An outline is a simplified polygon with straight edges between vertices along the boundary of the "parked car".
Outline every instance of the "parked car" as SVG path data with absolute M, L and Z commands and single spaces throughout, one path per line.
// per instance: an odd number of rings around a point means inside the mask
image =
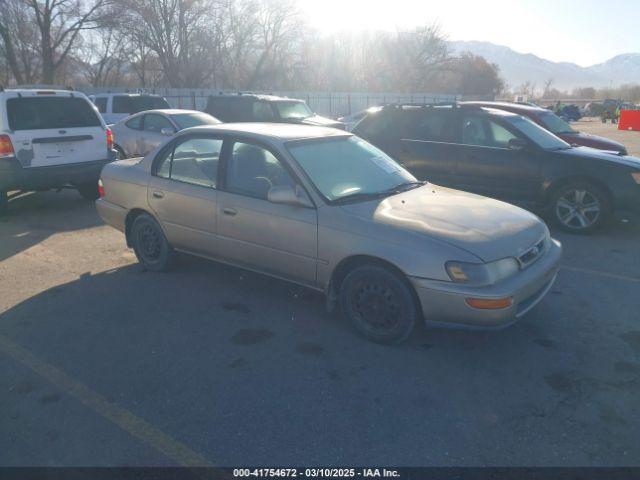
M 344 124 L 338 121 L 318 115 L 302 100 L 292 99 L 270 95 L 242 94 L 230 95 L 215 95 L 209 96 L 205 111 L 223 122 L 263 122 L 290 123 L 338 128 L 344 128 Z
M 142 111 L 158 109 L 170 109 L 171 107 L 165 98 L 159 95 L 126 93 L 107 93 L 89 96 L 95 105 L 107 124 L 113 124 L 131 115 Z
M 403 163 L 416 177 L 444 185 L 520 204 L 530 209 L 546 211 L 560 227 L 571 232 L 588 233 L 604 224 L 615 211 L 640 209 L 640 159 L 629 156 L 623 156 L 583 147 L 573 147 L 527 118 L 507 111 L 468 104 L 451 104 L 439 106 L 389 106 L 361 121 L 353 132 L 366 139 Z
M 339 121 L 344 124 L 347 131 L 352 131 L 355 126 L 365 117 L 369 114 L 374 113 L 378 111 L 383 107 L 379 106 L 374 106 L 354 113 L 349 115 L 338 118 L 338 122 Z
M 524 315 L 548 293 L 558 271 L 561 249 L 538 216 L 503 202 L 418 181 L 388 156 L 359 137 L 334 129 L 292 125 L 256 124 L 225 124 L 184 130 L 142 160 L 122 160 L 106 166 L 102 173 L 103 197 L 95 203 L 103 220 L 123 232 L 142 265 L 152 272 L 169 268 L 175 251 L 186 252 L 292 281 L 326 293 L 330 305 L 337 303 L 358 330 L 371 340 L 388 344 L 405 340 L 419 319 L 442 325 L 495 328 L 508 325 Z
M 617 152 L 626 156 L 627 152 L 626 146 L 616 141 L 603 137 L 589 134 L 577 131 L 568 123 L 553 112 L 543 108 L 507 102 L 485 102 L 461 102 L 461 105 L 473 105 L 491 108 L 496 108 L 507 111 L 513 112 L 528 118 L 568 143 L 572 145 L 584 146 L 609 151 Z
M 219 120 L 205 113 L 191 110 L 168 109 L 166 110 L 151 110 L 139 113 L 126 118 L 111 126 L 117 140 L 114 146 L 118 153 L 119 159 L 137 156 L 143 156 L 180 130 L 197 126 L 219 124 Z
M 112 149 L 113 136 L 87 97 L 81 93 L 73 91 L 16 89 L 0 89 L 0 209 L 7 207 L 7 193 L 14 190 L 42 190 L 72 186 L 85 198 L 95 200 L 98 195 L 97 187 L 100 171 L 106 163 L 115 159 L 115 153 Z

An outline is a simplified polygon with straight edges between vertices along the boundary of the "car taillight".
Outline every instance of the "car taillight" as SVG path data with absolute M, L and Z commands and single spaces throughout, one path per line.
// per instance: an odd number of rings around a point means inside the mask
M 0 158 L 12 157 L 15 153 L 10 137 L 7 135 L 0 135 Z
M 105 195 L 105 191 L 103 183 L 101 179 L 99 179 L 98 184 L 98 193 L 100 198 L 103 198 Z
M 114 138 L 113 133 L 111 129 L 107 128 L 106 131 L 107 149 L 109 149 L 109 150 L 113 148 L 114 140 Z

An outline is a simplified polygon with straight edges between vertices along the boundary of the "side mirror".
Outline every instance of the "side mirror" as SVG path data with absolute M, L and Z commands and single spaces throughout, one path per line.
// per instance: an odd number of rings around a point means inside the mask
M 173 136 L 175 132 L 174 129 L 167 127 L 165 127 L 161 129 L 160 133 L 165 136 Z
M 525 140 L 521 138 L 514 138 L 509 140 L 508 144 L 508 148 L 511 150 L 517 151 L 521 151 L 527 148 L 529 143 Z
M 298 184 L 295 188 L 287 185 L 282 186 L 274 186 L 269 189 L 267 196 L 268 201 L 272 203 L 311 208 L 314 206 L 306 193 Z

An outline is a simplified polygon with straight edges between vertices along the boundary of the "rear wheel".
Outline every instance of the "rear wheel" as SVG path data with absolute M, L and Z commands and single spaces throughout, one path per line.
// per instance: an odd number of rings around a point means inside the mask
M 345 277 L 340 288 L 340 301 L 343 313 L 352 323 L 358 331 L 368 339 L 377 343 L 392 344 L 400 343 L 407 338 L 412 331 L 419 315 L 418 306 L 410 287 L 405 279 L 398 274 L 385 267 L 376 265 L 363 265 L 354 269 Z
M 98 181 L 77 185 L 77 189 L 81 196 L 85 199 L 90 201 L 94 201 L 99 198 Z
M 587 182 L 573 182 L 557 188 L 552 195 L 549 207 L 555 223 L 563 229 L 570 232 L 583 234 L 591 232 L 601 227 L 607 220 L 611 212 L 610 202 L 607 194 L 599 187 Z
M 174 253 L 172 248 L 168 242 L 157 222 L 149 214 L 142 214 L 135 218 L 131 230 L 131 241 L 136 255 L 140 263 L 147 269 L 153 271 L 164 271 L 169 269 L 173 259 Z

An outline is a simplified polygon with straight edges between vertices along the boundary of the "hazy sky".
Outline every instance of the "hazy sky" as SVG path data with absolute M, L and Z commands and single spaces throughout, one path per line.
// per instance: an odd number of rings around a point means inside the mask
M 450 40 L 480 40 L 508 46 L 519 52 L 530 53 L 555 61 L 567 61 L 586 66 L 602 62 L 620 53 L 640 52 L 640 0 L 393 0 L 298 0 L 305 15 L 313 26 L 322 32 L 373 30 L 395 30 L 435 22 L 439 23 Z

